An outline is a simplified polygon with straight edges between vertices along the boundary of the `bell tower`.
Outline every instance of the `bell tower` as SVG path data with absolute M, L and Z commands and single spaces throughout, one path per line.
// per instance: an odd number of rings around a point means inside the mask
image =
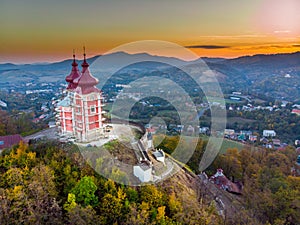
M 90 74 L 89 65 L 86 60 L 85 47 L 84 49 L 84 59 L 82 65 L 82 72 L 79 71 L 75 58 L 75 52 L 73 55 L 72 71 L 66 78 L 68 85 L 66 90 L 67 92 L 67 96 L 57 104 L 58 118 L 58 127 L 60 131 L 60 134 L 75 138 L 77 142 L 91 142 L 100 139 L 104 134 L 104 130 L 103 123 L 105 119 L 103 116 L 104 112 L 102 108 L 104 106 L 103 101 L 102 92 L 95 86 L 98 84 L 98 80 Z

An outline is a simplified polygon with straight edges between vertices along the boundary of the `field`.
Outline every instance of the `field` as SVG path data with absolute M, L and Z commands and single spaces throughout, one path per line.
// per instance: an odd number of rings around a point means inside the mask
M 223 142 L 220 151 L 221 154 L 224 154 L 228 148 L 237 148 L 239 151 L 243 149 L 245 145 L 239 142 L 226 139 L 223 139 Z M 161 136 L 157 135 L 154 135 L 153 137 L 155 147 L 156 146 L 162 141 Z M 185 136 L 184 139 L 186 142 L 188 144 L 196 140 L 196 137 L 191 137 Z M 203 135 L 199 137 L 203 140 L 208 140 L 209 138 L 209 136 Z
M 226 139 L 224 139 L 221 147 L 220 153 L 224 154 L 228 148 L 237 148 L 238 150 L 242 150 L 244 146 L 242 143 Z M 206 136 L 202 135 L 204 136 L 199 137 L 204 140 L 208 140 L 209 136 Z

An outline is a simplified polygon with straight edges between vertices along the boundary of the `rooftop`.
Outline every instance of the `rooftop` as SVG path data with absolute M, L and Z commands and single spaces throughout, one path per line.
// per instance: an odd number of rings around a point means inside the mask
M 16 144 L 17 144 L 21 141 L 23 141 L 23 138 L 18 134 L 14 134 L 16 135 L 0 136 L 0 149 L 9 148 Z

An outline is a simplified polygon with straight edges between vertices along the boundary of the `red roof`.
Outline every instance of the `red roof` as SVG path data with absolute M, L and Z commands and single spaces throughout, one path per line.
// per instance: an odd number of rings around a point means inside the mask
M 17 144 L 21 141 L 23 141 L 23 138 L 18 134 L 14 134 L 16 135 L 0 136 L 0 149 L 9 148 L 16 144 Z
M 77 86 L 77 84 L 73 82 L 73 81 L 81 76 L 80 72 L 78 68 L 78 65 L 75 60 L 75 55 L 73 55 L 72 71 L 71 72 L 66 78 L 66 80 L 69 84 L 67 88 L 68 90 L 72 90 L 76 88 Z
M 76 85 L 77 83 L 77 89 L 76 91 L 81 94 L 88 94 L 94 92 L 100 92 L 100 90 L 96 87 L 95 87 L 98 83 L 98 79 L 92 76 L 88 67 L 89 67 L 89 65 L 86 60 L 85 53 L 84 55 L 84 60 L 82 64 L 82 73 L 81 77 L 78 78 L 73 81 Z
M 223 173 L 223 171 L 222 169 L 218 169 L 216 174 L 212 176 L 211 176 L 209 180 L 212 182 L 219 188 L 227 191 L 230 192 L 238 194 L 241 194 L 242 188 L 242 184 L 240 183 L 234 183 L 227 178 Z
M 292 113 L 298 114 L 296 115 L 300 115 L 300 109 L 294 109 L 293 108 Z

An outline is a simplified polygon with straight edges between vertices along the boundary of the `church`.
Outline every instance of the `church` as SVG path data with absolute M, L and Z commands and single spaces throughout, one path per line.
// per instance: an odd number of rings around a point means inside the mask
M 73 60 L 71 72 L 65 79 L 68 84 L 66 91 L 66 96 L 57 104 L 56 111 L 57 111 L 56 120 L 60 136 L 66 136 L 64 137 L 74 138 L 76 142 L 83 142 L 85 143 L 97 140 L 104 136 L 104 126 L 103 122 L 105 121 L 103 107 L 104 106 L 103 101 L 102 91 L 97 88 L 98 80 L 94 77 L 92 75 L 89 69 L 89 65 L 86 60 L 86 55 L 84 50 L 84 59 L 81 65 L 82 69 L 80 73 L 75 57 L 73 53 Z

